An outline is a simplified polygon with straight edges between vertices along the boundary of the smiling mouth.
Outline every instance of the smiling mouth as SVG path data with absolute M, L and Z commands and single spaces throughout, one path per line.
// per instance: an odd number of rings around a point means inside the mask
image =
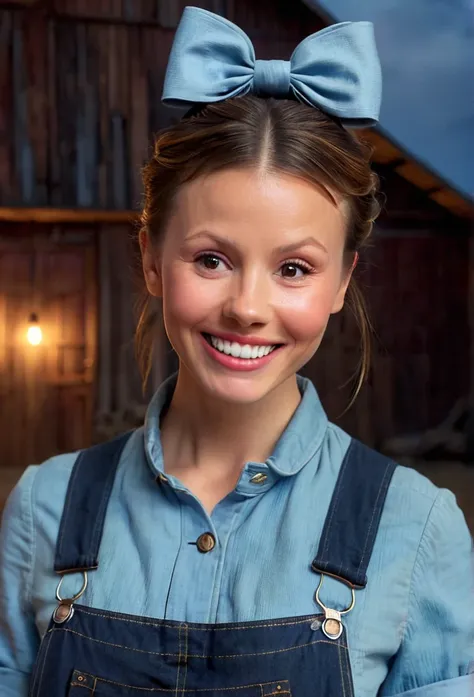
M 262 358 L 268 355 L 278 348 L 282 346 L 282 344 L 269 345 L 256 345 L 242 344 L 220 339 L 221 338 L 203 332 L 203 336 L 208 344 L 217 351 L 225 355 L 246 360 Z

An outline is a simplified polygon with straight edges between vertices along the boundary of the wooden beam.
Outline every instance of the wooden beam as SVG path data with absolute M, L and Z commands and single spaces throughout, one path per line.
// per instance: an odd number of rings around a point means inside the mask
M 9 207 L 0 207 L 0 221 L 15 222 L 58 223 L 127 223 L 134 224 L 138 219 L 139 215 L 138 211 L 128 210 L 73 209 L 58 208 Z

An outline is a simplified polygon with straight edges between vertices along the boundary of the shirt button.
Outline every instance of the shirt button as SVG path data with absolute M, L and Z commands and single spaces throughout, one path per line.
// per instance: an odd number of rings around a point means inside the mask
M 210 533 L 205 533 L 200 535 L 196 542 L 198 550 L 202 553 L 206 553 L 212 551 L 216 545 L 216 541 L 214 536 Z
M 258 473 L 256 474 L 249 479 L 250 483 L 259 485 L 264 483 L 267 479 L 267 475 L 263 473 Z

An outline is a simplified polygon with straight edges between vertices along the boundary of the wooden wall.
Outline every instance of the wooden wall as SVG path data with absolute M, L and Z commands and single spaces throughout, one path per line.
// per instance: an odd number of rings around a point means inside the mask
M 375 237 L 373 247 L 365 253 L 356 276 L 367 300 L 371 319 L 374 326 L 372 368 L 369 380 L 351 409 L 341 417 L 350 400 L 350 385 L 344 386 L 356 368 L 359 357 L 359 332 L 350 311 L 346 310 L 331 319 L 326 336 L 318 353 L 305 371 L 315 382 L 330 417 L 352 434 L 373 445 L 380 446 L 384 440 L 395 435 L 420 431 L 436 426 L 444 419 L 457 400 L 469 394 L 469 338 L 467 282 L 468 268 L 466 263 L 469 239 L 465 236 L 449 237 L 412 232 L 393 234 L 381 231 Z
M 372 246 L 363 253 L 356 273 L 357 281 L 367 300 L 370 317 L 374 327 L 372 365 L 370 376 L 353 407 L 343 414 L 350 400 L 351 387 L 350 378 L 356 369 L 360 354 L 360 334 L 351 311 L 346 307 L 343 312 L 331 318 L 326 336 L 316 356 L 303 372 L 314 380 L 330 418 L 354 435 L 373 445 L 380 446 L 384 440 L 399 434 L 420 431 L 435 426 L 445 418 L 457 399 L 466 395 L 469 389 L 468 268 L 466 263 L 469 239 L 465 234 L 435 234 L 427 229 L 402 230 L 388 227 L 389 219 L 387 213 L 376 228 Z M 98 387 L 98 418 L 101 425 L 105 414 L 115 414 L 111 427 L 120 430 L 120 419 L 128 409 L 132 419 L 138 405 L 144 401 L 134 355 L 133 338 L 135 323 L 134 303 L 143 289 L 132 228 L 124 226 L 101 227 L 101 240 L 99 353 L 101 357 Z M 177 363 L 159 322 L 156 330 L 157 352 L 155 369 L 150 386 L 153 390 Z
M 4 223 L 0 225 L 0 463 L 2 467 L 18 468 L 44 459 L 58 452 L 74 450 L 88 444 L 91 440 L 97 351 L 96 248 L 95 231 L 78 227 L 24 226 Z M 25 340 L 30 312 L 37 312 L 44 339 L 39 346 L 32 346 Z
M 120 209 L 138 208 L 141 200 L 140 168 L 147 156 L 150 136 L 173 118 L 173 112 L 160 103 L 163 76 L 175 28 L 186 2 L 178 0 L 54 0 L 47 3 L 22 0 L 5 3 L 0 1 L 0 206 L 39 206 Z M 288 58 L 298 40 L 308 32 L 321 26 L 315 14 L 298 1 L 293 3 L 271 0 L 208 0 L 192 4 L 223 13 L 246 29 L 254 41 L 259 56 Z
M 172 113 L 160 104 L 162 81 L 173 33 L 186 0 L 20 0 L 0 2 L 0 207 L 26 206 L 106 210 L 139 208 L 141 196 L 140 167 L 147 155 L 151 134 L 169 122 Z M 469 374 L 467 354 L 467 227 L 432 201 L 419 188 L 394 176 L 391 168 L 379 166 L 388 203 L 379 224 L 380 235 L 358 274 L 369 300 L 377 336 L 371 380 L 352 409 L 337 422 L 368 442 L 377 444 L 390 435 L 435 425 L 467 389 Z M 90 225 L 98 249 L 99 365 L 97 391 L 98 415 L 119 411 L 141 400 L 139 379 L 133 359 L 133 304 L 135 295 L 128 244 L 131 225 L 101 227 Z M 206 0 L 192 3 L 220 13 L 241 25 L 253 40 L 259 57 L 288 57 L 297 42 L 310 32 L 322 28 L 317 16 L 298 0 Z M 337 418 L 347 405 L 350 390 L 340 388 L 354 371 L 358 356 L 358 334 L 349 313 L 334 317 L 321 351 L 306 371 L 315 379 L 331 418 Z M 171 362 L 164 341 L 154 379 L 158 381 Z M 30 303 L 23 299 L 22 317 Z

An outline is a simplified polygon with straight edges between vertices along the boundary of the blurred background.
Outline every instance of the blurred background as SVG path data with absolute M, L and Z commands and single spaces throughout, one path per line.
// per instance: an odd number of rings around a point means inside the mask
M 141 198 L 140 168 L 149 154 L 152 134 L 178 117 L 159 102 L 167 57 L 185 0 L 0 0 L 0 507 L 24 468 L 58 453 L 83 448 L 141 423 L 149 394 L 176 366 L 176 359 L 160 326 L 151 384 L 143 395 L 133 349 L 136 303 L 142 290 L 137 261 L 136 235 Z M 332 318 L 320 352 L 304 371 L 314 381 L 330 418 L 361 440 L 418 469 L 439 484 L 454 490 L 474 530 L 474 418 L 474 335 L 473 328 L 474 252 L 472 226 L 474 175 L 474 103 L 472 85 L 474 9 L 471 0 L 422 0 L 408 4 L 399 0 L 207 0 L 191 4 L 216 12 L 239 24 L 253 41 L 258 58 L 288 58 L 300 39 L 336 21 L 363 19 L 374 20 L 384 72 L 384 105 L 379 128 L 359 134 L 374 145 L 374 165 L 387 198 L 370 246 L 359 265 L 358 278 L 366 296 L 375 331 L 371 376 L 352 409 L 346 410 L 359 357 L 359 333 L 349 310 Z

